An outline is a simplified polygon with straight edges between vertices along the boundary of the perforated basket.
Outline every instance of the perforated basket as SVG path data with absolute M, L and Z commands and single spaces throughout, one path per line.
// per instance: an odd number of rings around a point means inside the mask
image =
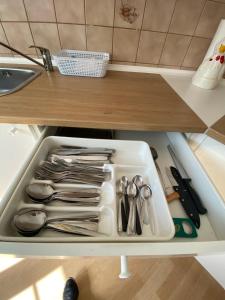
M 106 73 L 107 67 L 109 60 L 109 53 L 97 52 L 84 51 L 68 50 L 62 50 L 57 55 L 52 55 L 58 67 L 61 74 L 66 75 L 80 76 L 97 77 L 104 77 Z

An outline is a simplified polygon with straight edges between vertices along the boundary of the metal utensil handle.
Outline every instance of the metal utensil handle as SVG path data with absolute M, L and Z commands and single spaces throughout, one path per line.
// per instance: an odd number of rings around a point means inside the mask
M 98 202 L 100 201 L 100 197 L 86 198 L 78 198 L 68 197 L 63 195 L 59 195 L 59 196 L 56 195 L 51 197 L 51 200 L 58 200 L 68 202 L 72 202 L 70 203 L 77 202 L 87 202 L 91 203 L 94 202 Z
M 118 228 L 118 232 L 122 232 L 123 228 L 122 230 L 122 214 L 121 207 L 122 199 L 120 198 L 118 202 L 118 214 L 117 218 Z
M 130 201 L 130 210 L 127 229 L 127 234 L 129 235 L 133 234 L 133 215 L 134 205 L 134 201 L 132 201 L 134 200 Z
M 53 194 L 55 196 L 61 196 L 71 198 L 81 198 L 86 199 L 86 198 L 88 199 L 95 198 L 100 196 L 100 193 L 94 192 L 83 192 L 69 191 L 61 190 L 63 191 L 58 191 Z
M 95 237 L 100 236 L 104 236 L 106 235 L 95 231 L 86 229 L 81 227 L 68 224 L 60 223 L 48 223 L 45 228 L 52 229 L 59 231 L 63 233 L 66 233 L 78 235 Z

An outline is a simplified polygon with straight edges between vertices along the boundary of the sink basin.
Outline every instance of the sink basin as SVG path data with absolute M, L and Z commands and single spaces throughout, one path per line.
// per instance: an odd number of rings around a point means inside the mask
M 40 75 L 41 71 L 36 69 L 8 68 L 0 68 L 0 96 L 1 96 L 12 93 L 22 88 L 37 77 L 39 75 Z

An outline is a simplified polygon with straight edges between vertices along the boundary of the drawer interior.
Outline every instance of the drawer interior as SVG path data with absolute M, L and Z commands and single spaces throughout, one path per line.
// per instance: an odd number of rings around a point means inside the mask
M 115 138 L 121 140 L 129 140 L 144 141 L 155 148 L 158 153 L 158 157 L 157 161 L 162 173 L 165 183 L 170 185 L 164 168 L 174 164 L 170 155 L 167 149 L 167 145 L 171 144 L 177 156 L 182 163 L 187 173 L 192 180 L 192 185 L 198 193 L 204 205 L 207 209 L 209 213 L 200 216 L 201 222 L 201 226 L 198 232 L 198 238 L 174 238 L 168 241 L 143 241 L 132 240 L 134 247 L 129 247 L 126 242 L 121 243 L 118 239 L 110 243 L 108 247 L 104 248 L 110 250 L 106 253 L 113 253 L 114 256 L 119 253 L 126 254 L 129 249 L 135 252 L 142 253 L 156 253 L 158 256 L 161 253 L 193 253 L 198 251 L 198 247 L 202 248 L 208 242 L 212 245 L 216 242 L 220 242 L 225 241 L 225 204 L 221 196 L 211 181 L 205 173 L 200 163 L 187 143 L 183 135 L 179 133 L 141 132 L 121 131 L 117 131 Z M 179 201 L 176 200 L 168 205 L 172 217 L 187 217 Z M 100 247 L 101 244 L 96 241 L 95 245 L 98 249 L 96 253 L 100 253 L 104 249 Z M 64 243 L 63 254 L 70 248 L 69 244 Z M 139 168 L 139 164 L 134 155 L 134 161 L 135 168 Z M 146 165 L 144 160 L 140 162 L 142 168 Z M 127 158 L 122 151 L 123 160 Z M 182 243 L 186 243 L 186 248 L 182 247 Z M 50 247 L 46 239 L 46 247 Z M 79 249 L 85 249 L 80 244 Z M 118 165 L 118 156 L 115 161 Z M 135 148 L 130 150 L 135 153 Z M 86 241 L 83 245 L 89 245 Z M 168 252 L 169 247 L 172 249 Z M 114 141 L 111 141 L 113 146 Z M 120 170 L 123 170 L 123 165 Z M 193 244 L 197 245 L 194 248 Z M 143 246 L 140 244 L 143 242 Z
M 203 170 L 200 163 L 187 143 L 185 137 L 179 133 L 161 133 L 131 132 L 119 131 L 115 134 L 117 139 L 140 140 L 146 141 L 151 146 L 157 150 L 158 156 L 157 162 L 160 168 L 165 184 L 171 187 L 171 185 L 164 169 L 169 166 L 174 166 L 173 161 L 168 151 L 167 147 L 170 143 L 175 151 L 177 156 L 182 163 L 187 173 L 192 180 L 192 185 L 197 192 L 208 212 L 206 215 L 200 215 L 201 223 L 200 229 L 196 231 L 198 232 L 198 238 L 175 238 L 165 243 L 194 242 L 222 241 L 225 240 L 225 204 L 222 198 L 209 178 Z M 176 217 L 183 218 L 187 217 L 179 200 L 175 200 L 169 204 L 169 207 L 172 217 Z

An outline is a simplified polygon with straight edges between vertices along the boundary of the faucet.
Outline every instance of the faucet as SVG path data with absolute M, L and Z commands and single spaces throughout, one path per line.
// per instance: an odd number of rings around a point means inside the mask
M 28 48 L 36 48 L 40 50 L 43 61 L 43 64 L 21 52 L 18 50 L 0 41 L 0 45 L 1 45 L 14 52 L 22 56 L 38 65 L 42 67 L 47 71 L 54 71 L 51 58 L 50 51 L 47 49 L 46 48 L 32 45 Z

